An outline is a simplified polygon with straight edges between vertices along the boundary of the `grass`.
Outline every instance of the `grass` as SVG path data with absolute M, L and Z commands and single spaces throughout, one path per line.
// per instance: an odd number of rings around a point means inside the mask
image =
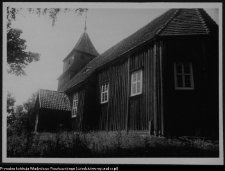
M 219 145 L 217 140 L 217 142 L 209 140 L 203 140 L 199 138 L 195 139 L 190 139 L 186 137 L 180 138 L 179 139 L 171 138 L 156 137 L 131 131 L 128 135 L 124 132 L 105 132 L 90 132 L 86 133 L 72 132 L 48 133 L 42 133 L 26 135 L 24 133 L 20 136 L 14 135 L 7 137 L 7 157 L 34 157 L 69 158 L 73 157 L 76 158 L 109 157 L 107 158 L 114 157 L 219 157 Z

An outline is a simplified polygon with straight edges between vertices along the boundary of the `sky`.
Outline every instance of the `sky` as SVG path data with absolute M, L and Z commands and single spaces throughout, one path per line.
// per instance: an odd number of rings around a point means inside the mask
M 17 76 L 9 74 L 4 70 L 4 84 L 3 90 L 11 92 L 16 100 L 15 106 L 21 104 L 27 100 L 31 95 L 39 89 L 57 90 L 58 82 L 57 78 L 62 74 L 63 68 L 63 64 L 62 60 L 69 54 L 79 39 L 84 30 L 85 16 L 79 16 L 73 12 L 65 13 L 59 13 L 54 28 L 48 17 L 41 15 L 40 17 L 27 11 L 27 7 L 40 7 L 44 8 L 55 7 L 69 7 L 75 9 L 81 7 L 88 8 L 87 17 L 87 32 L 91 40 L 97 51 L 101 54 L 108 49 L 123 39 L 127 37 L 145 25 L 171 8 L 176 7 L 184 7 L 188 8 L 193 7 L 199 7 L 195 5 L 182 4 L 179 4 L 179 6 L 168 4 L 161 6 L 155 6 L 151 3 L 141 4 L 111 4 L 107 5 L 106 3 L 84 4 L 74 3 L 70 4 L 66 3 L 58 5 L 57 3 L 51 4 L 41 3 L 43 4 L 17 3 L 8 3 L 10 6 L 23 7 L 23 10 L 16 16 L 17 20 L 11 24 L 13 28 L 17 28 L 22 30 L 21 38 L 26 40 L 27 51 L 35 52 L 41 54 L 40 61 L 31 63 L 24 69 L 28 76 Z M 203 5 L 201 4 L 198 6 L 204 8 L 218 25 L 220 20 L 218 13 L 218 9 L 208 4 Z M 2 57 L 6 59 L 6 54 Z M 6 69 L 7 68 L 7 64 L 5 63 Z

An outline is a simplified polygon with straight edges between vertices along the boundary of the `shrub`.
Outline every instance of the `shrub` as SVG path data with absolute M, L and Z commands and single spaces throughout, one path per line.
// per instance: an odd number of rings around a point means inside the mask
M 133 132 L 130 132 L 127 136 L 126 132 L 121 131 L 119 132 L 103 132 L 105 131 L 83 133 L 79 132 L 65 132 L 51 133 L 47 133 L 27 134 L 23 133 L 20 135 L 12 135 L 7 137 L 7 157 L 55 157 L 59 158 L 68 157 L 135 157 L 219 157 L 219 147 L 218 143 L 210 140 L 192 139 L 186 137 L 180 138 L 161 138 Z

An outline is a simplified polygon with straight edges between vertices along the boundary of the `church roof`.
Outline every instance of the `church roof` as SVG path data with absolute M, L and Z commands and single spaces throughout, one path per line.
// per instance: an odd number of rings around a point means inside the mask
M 83 34 L 82 34 L 80 38 L 70 53 L 66 58 L 64 58 L 63 62 L 65 61 L 74 50 L 76 50 L 89 54 L 94 56 L 98 56 L 99 54 L 93 45 L 86 31 L 86 29 Z
M 39 94 L 39 98 L 40 108 L 44 108 L 60 110 L 71 111 L 70 106 L 70 104 L 68 96 L 63 92 L 48 90 L 40 89 Z
M 86 34 L 86 30 L 81 36 L 79 40 L 75 46 L 74 49 L 90 54 L 96 56 L 100 55 L 99 54 L 93 45 L 87 33 Z
M 73 87 L 82 82 L 89 76 L 98 68 L 108 63 L 113 60 L 122 56 L 126 53 L 144 43 L 158 37 L 184 36 L 195 35 L 209 35 L 211 32 L 217 25 L 206 12 L 202 9 L 171 9 L 166 12 L 152 21 L 148 24 L 134 33 L 130 36 L 124 39 L 100 55 L 95 58 L 91 61 L 79 72 L 62 88 L 63 92 Z M 84 72 L 87 67 L 92 69 L 88 72 Z

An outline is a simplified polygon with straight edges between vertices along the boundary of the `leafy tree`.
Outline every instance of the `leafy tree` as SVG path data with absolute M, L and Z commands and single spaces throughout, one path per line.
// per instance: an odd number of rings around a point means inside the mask
M 35 105 L 36 100 L 38 93 L 38 91 L 36 91 L 36 92 L 32 94 L 30 98 L 24 103 L 23 104 L 24 109 L 28 112 L 28 111 L 33 112 Z
M 15 97 L 12 96 L 12 93 L 8 92 L 7 93 L 7 114 L 8 112 L 7 119 L 7 127 L 12 124 L 15 119 L 14 111 L 14 107 L 15 101 L 16 103 Z
M 30 134 L 34 129 L 35 124 L 35 120 L 36 118 L 34 114 L 36 98 L 38 94 L 38 90 L 37 92 L 33 93 L 29 99 L 21 105 L 16 106 L 14 111 L 9 115 L 7 117 L 7 131 L 8 135 L 17 134 L 17 135 L 21 135 L 22 133 L 26 134 Z M 7 98 L 7 102 L 11 102 L 13 100 L 8 100 Z M 9 97 L 11 97 L 10 94 Z
M 12 93 L 8 92 L 7 93 L 7 112 L 9 113 L 13 112 L 13 108 L 15 103 L 16 102 L 15 97 L 12 96 Z
M 69 12 L 73 12 L 77 14 L 78 16 L 82 16 L 83 13 L 88 11 L 88 9 L 86 8 L 79 8 L 75 9 L 65 8 L 64 9 L 60 8 L 42 8 L 44 9 L 38 8 L 30 8 L 27 10 L 31 13 L 35 13 L 40 16 L 41 14 L 49 17 L 50 20 L 52 20 L 52 26 L 54 26 L 56 21 L 57 21 L 57 16 L 58 14 L 63 12 L 65 13 Z
M 57 15 L 60 13 L 64 12 L 65 13 L 69 12 L 73 12 L 77 14 L 78 16 L 82 16 L 83 13 L 88 11 L 88 9 L 86 8 L 78 8 L 74 9 L 66 8 L 27 8 L 27 10 L 31 13 L 37 14 L 39 17 L 42 13 L 42 15 L 48 16 L 51 21 L 52 19 L 52 26 L 54 26 L 57 19 Z M 25 9 L 21 8 L 11 8 L 10 6 L 8 7 L 7 8 L 7 21 L 8 19 L 7 28 L 8 28 L 13 20 L 17 20 L 16 19 L 17 14 L 20 14 L 21 11 Z
M 19 12 L 24 9 L 20 8 L 19 9 L 15 8 L 7 7 L 7 62 L 10 67 L 8 71 L 8 73 L 14 74 L 18 76 L 25 75 L 26 75 L 24 69 L 28 64 L 32 62 L 39 61 L 40 57 L 40 54 L 27 51 L 25 51 L 26 49 L 26 40 L 20 38 L 20 36 L 22 32 L 22 30 L 16 29 L 11 28 L 11 25 L 12 21 L 16 20 L 16 16 L 21 13 Z M 63 9 L 59 8 L 45 8 L 43 9 L 39 8 L 33 9 L 35 8 L 28 8 L 29 13 L 35 13 L 40 16 L 41 14 L 44 15 L 48 15 L 49 17 L 52 21 L 52 26 L 54 26 L 57 19 L 57 14 L 63 11 L 65 12 L 74 11 L 79 15 L 82 15 L 82 13 L 87 11 L 87 9 L 85 8 L 80 8 L 72 10 L 67 8 Z
M 24 103 L 23 102 L 23 106 L 27 113 L 29 120 L 29 124 L 28 122 L 29 126 L 28 124 L 29 129 L 33 131 L 35 127 L 35 124 L 36 116 L 34 112 L 35 110 L 35 104 L 38 93 L 38 91 L 36 91 L 36 92 L 32 94 L 30 98 Z
M 7 63 L 9 64 L 10 68 L 8 71 L 8 73 L 10 73 L 14 74 L 18 76 L 22 75 L 26 75 L 25 71 L 23 69 L 30 63 L 34 61 L 39 61 L 40 55 L 40 54 L 27 51 L 24 50 L 26 50 L 26 46 L 25 44 L 26 40 L 20 38 L 20 36 L 22 32 L 22 30 L 10 28 L 10 29 L 7 30 Z
M 7 70 L 8 72 L 9 73 L 17 75 L 17 76 L 26 75 L 25 71 L 23 70 L 25 67 L 25 66 L 34 61 L 39 61 L 40 55 L 40 54 L 27 51 L 25 51 L 27 46 L 26 45 L 26 40 L 20 38 L 20 36 L 22 32 L 22 30 L 11 28 L 11 22 L 16 19 L 16 14 L 20 13 L 19 12 L 19 9 L 18 9 L 7 7 L 7 53 L 7 64 L 9 65 L 10 69 Z
M 24 110 L 22 105 L 19 105 L 15 107 L 15 111 L 10 115 L 7 118 L 7 134 L 10 135 L 14 134 L 21 135 L 23 131 L 24 132 L 27 121 L 27 116 L 25 111 Z

